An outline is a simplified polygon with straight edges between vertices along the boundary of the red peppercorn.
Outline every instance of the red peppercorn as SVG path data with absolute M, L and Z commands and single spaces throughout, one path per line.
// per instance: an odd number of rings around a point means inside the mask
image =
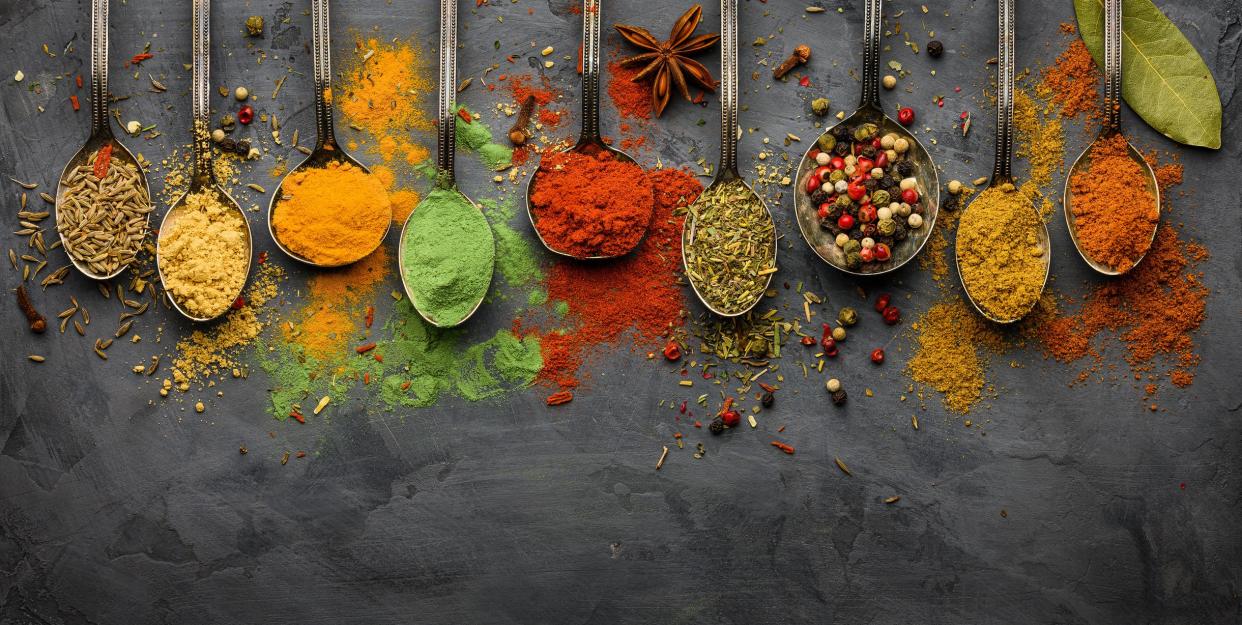
M 891 257 L 891 250 L 887 244 L 881 243 L 877 243 L 874 252 L 876 260 L 881 262 L 889 260 Z
M 828 215 L 831 208 L 832 204 L 827 202 L 821 204 L 817 210 L 817 214 L 820 219 L 825 219 Z
M 882 148 L 882 142 L 881 138 L 877 136 L 877 137 L 873 138 L 871 142 L 872 147 L 878 149 Z
M 811 336 L 803 336 L 800 340 L 801 344 L 808 347 L 813 346 L 817 343 Z
M 868 204 L 861 206 L 858 210 L 858 220 L 863 223 L 870 223 L 876 221 L 877 217 L 877 210 L 873 205 Z
M 246 125 L 250 124 L 254 118 L 254 109 L 249 105 L 243 105 L 238 112 L 237 119 L 241 124 Z
M 882 315 L 884 322 L 888 325 L 895 325 L 900 322 L 901 315 L 899 307 L 889 305 L 883 310 Z
M 874 248 L 863 248 L 859 250 L 860 260 L 863 262 L 870 262 L 874 260 Z
M 244 296 L 238 296 L 235 300 L 231 306 L 234 310 L 243 308 L 247 304 L 246 300 Z
M 853 184 L 849 184 L 847 188 L 847 193 L 852 200 L 859 201 L 866 193 L 866 188 L 861 185 Z
M 813 173 L 807 177 L 804 189 L 807 194 L 813 193 L 822 186 L 822 181 Z
M 855 222 L 854 217 L 848 214 L 843 214 L 838 218 L 837 223 L 838 227 L 843 230 L 850 230 L 854 226 Z
M 908 107 L 902 107 L 898 113 L 898 120 L 902 125 L 907 126 L 911 125 L 915 118 L 915 114 L 912 108 Z
M 871 352 L 870 357 L 871 361 L 878 366 L 884 362 L 885 356 L 884 352 L 882 348 L 877 348 Z
M 843 158 L 838 156 L 832 158 L 830 162 L 830 166 L 835 170 L 844 169 L 845 165 Z
M 889 164 L 888 156 L 886 151 L 882 151 L 877 154 L 875 162 L 875 167 L 884 168 Z
M 918 202 L 919 198 L 917 190 L 913 189 L 906 189 L 901 192 L 902 201 L 908 204 L 913 205 Z
M 673 341 L 669 341 L 664 348 L 663 354 L 666 359 L 670 361 L 678 361 L 681 357 L 681 349 L 677 342 Z
M 865 174 L 869 175 L 870 171 L 874 166 L 874 162 L 868 158 L 864 157 L 858 159 L 856 166 L 857 170 Z
M 889 305 L 891 301 L 891 295 L 888 293 L 881 293 L 877 298 L 874 305 L 875 310 L 882 313 Z
M 832 170 L 829 166 L 825 165 L 816 167 L 813 173 L 813 176 L 821 181 L 821 183 L 827 179 Z
M 737 427 L 741 421 L 741 417 L 739 412 L 733 410 L 729 410 L 721 413 L 721 419 L 725 426 L 730 427 Z

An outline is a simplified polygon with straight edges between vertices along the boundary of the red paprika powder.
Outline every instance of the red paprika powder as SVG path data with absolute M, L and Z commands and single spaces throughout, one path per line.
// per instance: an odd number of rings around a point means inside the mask
M 618 160 L 608 151 L 600 150 L 594 153 L 562 152 L 545 154 L 540 164 L 537 178 L 532 182 L 531 211 L 543 239 L 553 249 L 574 256 L 615 256 L 631 250 L 643 236 L 651 219 L 654 206 L 652 185 L 639 165 Z

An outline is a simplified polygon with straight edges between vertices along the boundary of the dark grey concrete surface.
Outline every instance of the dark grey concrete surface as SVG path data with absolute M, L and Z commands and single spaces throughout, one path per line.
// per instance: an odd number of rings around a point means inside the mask
M 709 439 L 702 461 L 676 450 L 661 473 L 652 464 L 677 427 L 660 399 L 684 398 L 666 370 L 623 348 L 596 358 L 594 383 L 568 405 L 549 411 L 538 389 L 476 404 L 453 400 L 406 414 L 372 414 L 360 400 L 336 408 L 331 422 L 290 428 L 266 416 L 264 378 L 224 382 L 205 416 L 158 398 L 127 369 L 150 354 L 159 326 L 165 346 L 189 328 L 165 311 L 138 324 L 147 346 L 117 345 L 107 364 L 92 356 L 87 339 L 27 333 L 10 298 L 19 277 L 6 268 L 0 326 L 0 622 L 51 624 L 242 623 L 960 623 L 1225 624 L 1242 622 L 1242 502 L 1239 364 L 1242 224 L 1235 68 L 1242 31 L 1237 3 L 1160 0 L 1213 69 L 1226 108 L 1223 150 L 1177 149 L 1125 112 L 1138 145 L 1179 153 L 1187 180 L 1175 197 L 1172 218 L 1213 251 L 1202 268 L 1212 293 L 1207 320 L 1196 338 L 1203 360 L 1192 388 L 1160 392 L 1161 412 L 1148 412 L 1114 345 L 1104 383 L 1069 386 L 1078 369 L 1046 362 L 1035 350 L 1014 354 L 1023 368 L 992 367 L 998 394 L 970 416 L 981 428 L 969 428 L 931 399 L 918 432 L 907 426 L 915 405 L 898 400 L 909 339 L 894 339 L 882 370 L 858 358 L 837 365 L 854 398 L 846 410 L 833 410 L 817 381 L 792 380 L 760 428 Z M 785 133 L 815 136 L 806 103 L 820 93 L 849 110 L 857 99 L 861 7 L 842 0 L 742 2 L 743 80 L 743 167 L 749 175 L 761 148 L 779 158 Z M 16 205 L 12 176 L 49 186 L 86 134 L 87 115 L 67 112 L 70 84 L 55 75 L 85 70 L 88 2 L 0 0 L 0 169 L 6 212 Z M 898 22 L 922 44 L 933 29 L 949 50 L 937 64 L 888 38 L 883 62 L 896 58 L 913 74 L 884 103 L 915 105 L 945 180 L 981 176 L 991 168 L 992 115 L 981 93 L 991 79 L 995 8 L 991 2 L 908 2 L 886 2 L 886 28 Z M 112 2 L 113 86 L 127 117 L 160 124 L 162 138 L 128 143 L 156 162 L 184 142 L 188 120 L 188 2 Z M 291 65 L 310 72 L 308 6 L 264 0 L 217 0 L 213 83 L 268 88 Z M 581 28 L 567 1 L 491 0 L 489 7 L 463 7 L 461 75 L 476 75 L 509 52 L 533 56 L 545 45 L 572 52 Z M 434 41 L 436 6 L 430 2 L 354 0 L 332 6 L 338 59 L 351 49 L 350 30 Z M 717 110 L 675 101 L 641 159 L 677 165 L 716 157 Z M 1019 2 L 1018 60 L 1029 68 L 1050 62 L 1066 42 L 1057 25 L 1073 18 L 1071 1 Z M 786 196 L 776 215 L 784 239 L 780 276 L 846 303 L 857 286 L 819 264 L 798 238 Z M 769 49 L 783 55 L 800 41 L 813 45 L 812 89 L 748 78 Z M 604 18 L 664 28 L 688 2 L 609 1 Z M 1053 221 L 1054 272 L 1059 289 L 1075 295 L 1095 280 L 1070 250 L 1063 224 Z M 892 289 L 911 316 L 930 305 L 936 289 L 915 263 L 894 278 L 864 286 Z M 277 108 L 287 129 L 313 130 L 308 82 L 297 74 L 286 83 Z M 508 325 L 514 304 L 486 307 L 470 324 L 479 337 Z M 240 33 L 241 19 L 252 12 L 268 18 L 269 35 L 251 50 Z M 460 166 L 461 186 L 476 198 L 495 193 L 489 173 Z M 93 286 L 76 276 L 53 297 L 36 294 L 46 311 L 70 292 L 97 299 Z M 156 55 L 135 78 L 121 64 L 149 40 Z M 778 423 L 799 453 L 788 457 L 767 446 Z M 560 61 L 549 76 L 574 94 L 573 63 Z M 871 323 L 851 339 L 878 345 L 892 333 Z M 490 112 L 498 96 L 472 88 L 462 100 Z M 952 126 L 961 110 L 973 111 L 975 127 L 965 139 Z M 270 156 L 243 177 L 269 185 Z M 280 466 L 284 449 L 308 449 L 312 456 Z M 164 95 L 147 93 L 147 72 L 169 85 Z M 605 103 L 605 132 L 616 134 L 616 113 Z M 1077 155 L 1085 136 L 1070 128 L 1070 152 Z M 834 455 L 851 463 L 852 479 L 833 467 Z M 718 9 L 706 7 L 706 28 L 717 31 Z M 41 367 L 24 359 L 33 350 L 50 357 Z M 829 12 L 808 16 L 804 4 L 823 5 Z M 267 201 L 243 190 L 243 204 Z

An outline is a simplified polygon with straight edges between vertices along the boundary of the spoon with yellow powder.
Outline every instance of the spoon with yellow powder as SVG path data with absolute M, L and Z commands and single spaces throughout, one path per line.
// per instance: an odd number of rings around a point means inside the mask
M 335 138 L 332 110 L 329 0 L 312 0 L 313 80 L 317 139 L 315 148 L 294 170 L 287 174 L 270 199 L 268 211 L 268 230 L 277 247 L 296 260 L 318 267 L 336 267 L 351 264 L 371 254 L 380 246 L 391 228 L 392 207 L 384 185 L 363 165 L 344 151 Z
M 422 199 L 404 223 L 400 238 L 398 259 L 403 287 L 412 304 L 422 318 L 436 327 L 447 328 L 462 324 L 478 310 L 490 286 L 495 264 L 495 238 L 487 220 L 476 204 L 457 189 L 455 179 L 456 109 L 454 98 L 457 85 L 456 51 L 457 45 L 457 0 L 440 0 L 439 78 L 437 132 L 437 176 L 434 188 Z
M 986 319 L 1003 324 L 1013 323 L 1025 317 L 1037 304 L 1046 285 L 1050 264 L 1050 241 L 1046 224 L 1032 201 L 1015 188 L 1012 172 L 1012 150 L 1014 139 L 1014 0 L 998 0 L 997 127 L 994 169 L 988 185 L 964 210 L 960 219 L 955 247 L 955 260 L 967 299 Z
M 193 0 L 192 112 L 193 118 L 193 173 L 189 189 L 164 215 L 157 241 L 156 261 L 161 281 L 174 308 L 192 321 L 208 321 L 223 315 L 238 301 L 251 265 L 253 243 L 248 222 L 239 205 L 219 185 L 215 177 L 208 126 L 210 111 L 210 0 Z

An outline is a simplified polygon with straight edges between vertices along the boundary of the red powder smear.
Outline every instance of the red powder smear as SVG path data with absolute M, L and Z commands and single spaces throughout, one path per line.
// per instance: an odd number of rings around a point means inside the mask
M 539 87 L 532 86 L 532 76 L 528 74 L 511 74 L 508 78 L 509 87 L 517 103 L 523 102 L 527 96 L 534 96 L 537 106 L 543 107 L 559 98 L 560 92 L 552 86 L 547 76 L 540 76 L 541 82 Z
M 703 187 L 693 175 L 683 170 L 665 169 L 647 173 L 655 190 L 656 206 L 650 229 L 640 247 L 627 256 L 605 263 L 557 262 L 546 277 L 549 302 L 564 301 L 570 306 L 566 318 L 569 328 L 563 332 L 548 332 L 541 336 L 544 364 L 538 380 L 546 384 L 567 388 L 579 386 L 577 371 L 594 347 L 601 345 L 616 344 L 621 337 L 633 331 L 634 345 L 648 348 L 662 344 L 670 329 L 681 324 L 681 313 L 684 307 L 683 292 L 677 281 L 681 268 L 680 238 L 682 218 L 673 216 L 674 210 L 692 203 Z
M 650 120 L 653 112 L 652 99 L 652 90 L 650 84 L 646 82 L 633 82 L 633 78 L 642 69 L 637 67 L 631 68 L 622 66 L 619 61 L 613 61 L 608 64 L 608 70 L 611 75 L 608 86 L 608 94 L 622 119 L 633 119 Z
M 1085 44 L 1081 38 L 1075 37 L 1066 50 L 1059 55 L 1052 66 L 1044 68 L 1042 72 L 1042 86 L 1050 90 L 1052 102 L 1062 107 L 1062 114 L 1067 117 L 1072 117 L 1086 111 L 1091 118 L 1098 118 L 1100 110 L 1098 88 L 1101 78 L 1101 74 Z
M 546 109 L 539 110 L 538 119 L 540 124 L 547 128 L 554 128 L 558 126 L 562 118 L 562 113 Z

